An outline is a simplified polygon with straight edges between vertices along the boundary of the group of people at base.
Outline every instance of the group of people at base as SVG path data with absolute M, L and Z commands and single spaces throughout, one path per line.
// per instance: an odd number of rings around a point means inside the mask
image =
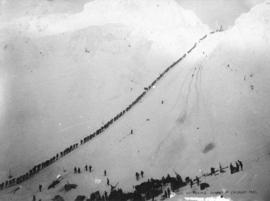
M 103 172 L 103 176 L 107 177 L 107 185 L 110 186 L 110 191 L 98 191 L 92 192 L 88 198 L 82 195 L 78 195 L 75 201 L 83 200 L 84 201 L 129 201 L 127 200 L 134 201 L 155 200 L 155 198 L 163 199 L 170 198 L 172 192 L 176 192 L 179 189 L 186 186 L 190 186 L 191 189 L 195 184 L 200 190 L 204 191 L 211 186 L 207 183 L 201 180 L 203 177 L 214 176 L 225 173 L 228 168 L 230 169 L 230 173 L 233 174 L 243 170 L 243 162 L 239 160 L 234 162 L 235 166 L 231 162 L 229 166 L 222 167 L 222 166 L 219 162 L 219 168 L 210 167 L 210 172 L 203 174 L 200 176 L 195 176 L 192 180 L 192 178 L 188 176 L 184 179 L 176 172 L 174 172 L 175 176 L 168 174 L 160 179 L 154 179 L 152 178 L 145 180 L 139 184 L 133 186 L 134 191 L 130 192 L 126 192 L 122 189 L 118 187 L 118 183 L 115 185 L 110 184 L 106 168 Z M 92 172 L 94 168 L 90 165 L 86 164 L 83 168 L 78 167 L 74 167 L 74 174 L 81 174 L 83 169 L 86 172 Z M 140 181 L 140 179 L 144 179 L 144 171 L 135 172 L 135 177 L 136 181 Z M 55 180 L 48 187 L 48 191 L 51 187 L 54 184 L 53 188 L 60 183 L 63 178 L 61 176 Z M 41 184 L 38 187 L 38 191 L 42 193 L 43 187 Z M 68 191 L 78 186 L 75 184 L 67 184 L 73 186 Z M 37 201 L 36 196 L 37 195 L 33 195 L 32 201 Z M 40 198 L 38 201 L 42 201 Z

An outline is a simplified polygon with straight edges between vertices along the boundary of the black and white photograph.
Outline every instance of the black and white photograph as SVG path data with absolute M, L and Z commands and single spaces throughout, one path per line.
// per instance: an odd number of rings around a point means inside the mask
M 0 201 L 270 201 L 270 0 L 0 0 Z

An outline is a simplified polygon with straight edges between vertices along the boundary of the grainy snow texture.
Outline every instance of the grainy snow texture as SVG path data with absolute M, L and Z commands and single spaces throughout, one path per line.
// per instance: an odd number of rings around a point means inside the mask
M 128 112 L 103 133 L 21 184 L 21 189 L 14 193 L 10 193 L 16 186 L 0 191 L 0 200 L 29 201 L 34 194 L 39 199 L 49 201 L 56 195 L 61 195 L 65 201 L 73 201 L 79 195 L 89 196 L 94 191 L 111 191 L 102 172 L 106 169 L 111 182 L 126 191 L 133 191 L 132 186 L 150 178 L 159 178 L 175 171 L 184 176 L 194 177 L 209 171 L 210 167 L 218 167 L 220 162 L 225 166 L 237 160 L 243 161 L 244 169 L 236 174 L 225 173 L 203 179 L 211 185 L 206 191 L 206 197 L 217 191 L 248 191 L 248 193 L 229 193 L 224 196 L 234 201 L 248 200 L 270 201 L 270 33 L 270 2 L 265 2 L 256 6 L 238 18 L 232 27 L 210 35 L 211 29 L 206 25 L 191 11 L 185 10 L 176 1 L 150 0 L 117 0 L 111 1 L 101 0 L 82 3 L 83 9 L 79 12 L 70 13 L 62 11 L 59 2 L 57 15 L 53 12 L 45 15 L 38 15 L 34 12 L 24 16 L 12 18 L 7 13 L 1 15 L 0 38 L 0 183 L 8 178 L 9 171 L 15 177 L 29 170 L 35 165 L 45 160 L 93 132 L 126 107 L 165 69 L 184 54 L 197 42 L 196 47 L 180 62 L 171 70 Z M 188 193 L 199 189 L 194 185 L 193 190 L 188 186 L 181 189 L 172 200 L 184 200 Z M 94 168 L 92 173 L 73 174 L 74 165 L 83 168 L 85 164 L 91 164 Z M 47 191 L 47 187 L 58 174 L 63 175 L 63 181 L 54 189 Z M 63 184 L 68 182 L 78 184 L 78 188 L 69 192 L 62 192 Z M 136 181 L 134 172 L 144 170 L 144 180 Z M 38 192 L 38 184 L 45 186 L 43 192 Z M 3 12 L 5 3 L 3 0 L 0 8 Z M 198 42 L 206 34 L 206 38 Z

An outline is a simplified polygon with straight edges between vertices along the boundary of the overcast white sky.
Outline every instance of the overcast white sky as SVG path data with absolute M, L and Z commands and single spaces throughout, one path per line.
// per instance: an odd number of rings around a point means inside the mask
M 234 24 L 234 20 L 239 17 L 242 13 L 248 12 L 252 7 L 259 3 L 261 3 L 265 1 L 263 0 L 176 0 L 181 6 L 187 9 L 193 10 L 200 19 L 211 27 L 214 28 L 218 25 L 223 25 L 223 27 L 228 27 L 233 25 Z
M 259 3 L 264 2 L 264 0 L 176 0 L 181 6 L 187 9 L 193 10 L 200 19 L 214 29 L 218 25 L 222 24 L 225 28 L 229 26 L 233 25 L 235 19 L 241 14 L 249 11 L 249 9 Z M 12 19 L 20 17 L 26 15 L 40 15 L 56 13 L 76 13 L 82 11 L 84 4 L 92 0 L 30 0 L 0 0 L 1 4 L 0 17 L 4 17 L 4 19 Z

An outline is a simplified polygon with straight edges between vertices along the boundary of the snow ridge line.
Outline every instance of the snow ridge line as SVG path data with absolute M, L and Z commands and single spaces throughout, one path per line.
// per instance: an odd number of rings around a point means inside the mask
M 178 59 L 165 69 L 151 84 L 144 88 L 144 91 L 129 105 L 105 124 L 93 133 L 87 136 L 80 140 L 80 143 L 75 143 L 76 144 L 71 145 L 59 153 L 47 160 L 36 165 L 30 170 L 24 174 L 15 178 L 11 178 L 7 180 L 4 182 L 0 183 L 0 190 L 1 190 L 20 184 L 25 181 L 29 179 L 35 175 L 40 171 L 44 169 L 52 164 L 61 158 L 78 148 L 79 144 L 80 144 L 81 147 L 83 145 L 90 140 L 103 132 L 108 128 L 116 121 L 137 104 L 153 87 L 162 77 L 166 74 L 189 54 L 197 47 L 197 43 L 199 43 L 205 39 L 207 38 L 208 34 L 206 34 L 196 42 L 194 44 L 191 48 Z M 214 31 L 209 32 L 209 34 L 214 34 L 218 32 L 222 32 L 223 31 L 222 26 L 221 28 Z

